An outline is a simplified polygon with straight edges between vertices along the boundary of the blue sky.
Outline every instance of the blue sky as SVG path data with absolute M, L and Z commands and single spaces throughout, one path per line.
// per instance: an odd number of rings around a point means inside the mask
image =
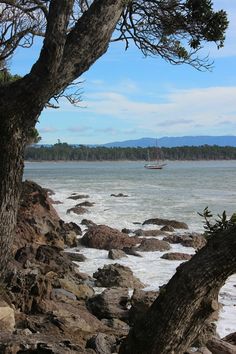
M 200 72 L 187 65 L 173 66 L 159 58 L 144 58 L 138 50 L 134 48 L 125 51 L 121 43 L 111 44 L 107 53 L 101 58 L 79 79 L 81 90 L 82 101 L 79 107 L 74 107 L 65 100 L 61 100 L 59 109 L 45 109 L 42 113 L 37 127 L 42 137 L 42 143 L 56 143 L 58 138 L 64 142 L 79 144 L 92 144 L 135 139 L 143 137 L 153 137 L 193 135 L 236 135 L 236 0 L 214 0 L 215 8 L 219 9 L 224 8 L 228 13 L 230 23 L 224 48 L 219 51 L 212 47 L 204 48 L 204 53 L 209 54 L 214 63 L 213 71 L 207 72 Z M 40 46 L 36 46 L 33 50 L 18 51 L 17 55 L 12 61 L 12 72 L 22 74 L 26 74 L 37 57 Z

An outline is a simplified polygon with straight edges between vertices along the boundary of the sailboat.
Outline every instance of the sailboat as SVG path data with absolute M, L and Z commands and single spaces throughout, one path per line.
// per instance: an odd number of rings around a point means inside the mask
M 159 170 L 163 169 L 163 167 L 167 165 L 166 163 L 162 163 L 158 158 L 158 149 L 156 145 L 157 154 L 156 161 L 154 163 L 150 163 L 150 162 L 149 163 L 144 165 L 144 168 L 154 170 Z M 150 161 L 149 152 L 148 150 L 148 162 L 149 160 Z

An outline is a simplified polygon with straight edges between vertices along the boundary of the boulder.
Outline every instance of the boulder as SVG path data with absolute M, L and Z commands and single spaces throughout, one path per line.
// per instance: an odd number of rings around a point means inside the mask
M 138 240 L 134 237 L 130 237 L 116 229 L 114 229 L 104 225 L 99 225 L 88 228 L 89 229 L 82 238 L 81 242 L 84 246 L 93 248 L 110 250 L 111 249 L 123 249 L 123 247 L 130 247 L 137 244 Z
M 11 333 L 14 331 L 15 325 L 15 317 L 13 308 L 5 301 L 1 299 L 0 300 L 0 332 L 4 332 Z
M 94 291 L 93 288 L 86 284 L 81 283 L 78 281 L 72 280 L 68 278 L 60 278 L 59 281 L 61 288 L 65 289 L 65 290 L 70 292 L 75 295 L 78 299 L 83 299 L 85 300 L 93 296 L 94 295 Z
M 86 201 L 82 202 L 76 205 L 76 207 L 90 207 L 94 206 L 95 203 L 93 202 Z
M 121 259 L 119 258 L 127 257 L 126 253 L 124 251 L 115 249 L 110 249 L 112 250 L 109 250 L 108 254 L 108 258 L 111 259 L 115 260 L 116 259 Z
M 163 259 L 170 260 L 190 260 L 192 257 L 192 255 L 184 253 L 174 252 L 169 252 L 171 253 L 167 253 L 160 257 Z
M 154 238 L 151 238 L 147 239 L 142 239 L 141 243 L 137 248 L 138 251 L 143 251 L 147 252 L 154 251 L 160 251 L 162 252 L 170 249 L 170 246 L 168 242 L 162 240 L 158 240 Z
M 82 225 L 88 226 L 86 227 L 88 228 L 95 226 L 98 226 L 92 221 L 87 219 L 83 219 L 81 222 L 81 226 Z
M 78 215 L 84 214 L 85 213 L 89 211 L 87 209 L 80 206 L 75 206 L 73 207 L 69 209 L 68 209 L 66 213 L 68 214 L 72 212 Z
M 96 295 L 88 300 L 87 303 L 88 308 L 94 316 L 95 315 L 98 319 L 105 319 L 103 318 L 112 319 L 116 318 L 122 320 L 128 320 L 128 310 L 127 305 L 129 297 L 127 288 L 120 288 L 118 289 L 114 288 L 112 289 L 107 289 L 100 294 Z
M 101 320 L 102 323 L 107 326 L 113 329 L 117 334 L 123 336 L 121 337 L 127 336 L 130 329 L 130 326 L 125 322 L 117 318 L 113 318 L 107 319 L 105 318 Z
M 153 237 L 158 236 L 162 236 L 166 235 L 166 232 L 159 230 L 156 229 L 152 230 L 142 230 L 141 234 L 140 231 L 139 229 L 138 231 L 140 234 L 136 234 L 136 232 L 134 233 L 138 236 L 150 237 L 151 236 Z
M 67 252 L 65 253 L 72 261 L 79 262 L 83 262 L 87 259 L 83 254 L 76 252 L 77 253 L 73 252 Z
M 76 236 L 82 232 L 79 226 L 74 223 L 66 223 L 60 219 L 49 198 L 46 190 L 34 182 L 30 181 L 25 181 L 22 185 L 22 191 L 20 199 L 17 221 L 16 236 L 14 242 L 13 253 L 20 248 L 30 244 L 38 244 L 54 246 L 63 249 L 66 245 L 69 247 L 75 247 L 77 244 Z
M 98 354 L 110 354 L 115 352 L 116 346 L 116 337 L 113 335 L 109 335 L 102 333 L 98 333 L 98 334 L 90 338 L 87 342 L 87 343 L 86 347 L 89 348 L 93 349 Z
M 190 234 L 178 235 L 169 235 L 165 237 L 164 238 L 163 240 L 168 242 L 171 243 L 179 243 L 186 247 L 192 247 L 196 249 L 199 249 L 205 246 L 207 241 L 206 242 L 206 238 L 203 235 L 195 233 L 188 233 Z
M 124 247 L 123 250 L 126 254 L 138 257 L 142 257 L 143 256 L 139 254 L 134 247 Z
M 158 297 L 159 293 L 160 292 L 154 291 L 147 291 L 139 290 L 135 289 L 132 297 L 131 298 L 131 307 L 129 311 L 129 321 L 132 325 L 137 321 L 141 320 L 145 314 L 148 309 L 156 299 Z
M 160 230 L 162 231 L 169 232 L 174 232 L 175 231 L 174 227 L 173 227 L 169 225 L 167 225 L 163 226 Z
M 171 220 L 159 218 L 151 218 L 153 219 L 149 219 L 145 221 L 144 221 L 143 225 L 149 224 L 162 225 L 167 226 L 171 226 L 175 229 L 188 229 L 188 225 L 186 223 L 174 220 Z
M 106 265 L 105 264 L 103 268 L 99 268 L 93 275 L 93 276 L 96 280 L 95 282 L 96 286 L 107 287 L 112 287 L 137 288 L 143 288 L 144 286 L 139 279 L 136 278 L 130 268 L 116 263 L 114 264 Z
M 80 199 L 84 199 L 89 198 L 89 195 L 72 195 L 67 198 L 68 199 L 76 200 Z

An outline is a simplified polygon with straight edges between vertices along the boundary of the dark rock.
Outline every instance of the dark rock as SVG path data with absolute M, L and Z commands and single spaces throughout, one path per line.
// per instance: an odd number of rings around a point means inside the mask
M 141 320 L 145 314 L 148 309 L 156 299 L 158 297 L 159 293 L 160 292 L 155 291 L 151 291 L 135 290 L 131 299 L 131 307 L 129 311 L 129 320 L 131 324 L 133 324 L 137 321 Z
M 116 260 L 114 259 L 119 259 L 125 257 L 127 257 L 126 253 L 121 250 L 114 249 L 110 249 L 112 250 L 109 250 L 108 254 L 108 258 L 111 259 Z
M 73 222 L 71 222 L 67 223 L 62 220 L 59 221 L 61 227 L 66 231 L 68 232 L 72 231 L 76 233 L 76 235 L 82 235 L 82 231 L 80 227 L 80 226 Z
M 140 281 L 140 280 L 136 278 L 130 268 L 116 263 L 114 264 L 106 265 L 105 264 L 103 268 L 99 268 L 93 275 L 93 276 L 96 280 L 95 282 L 96 286 L 107 287 L 112 287 L 143 288 L 144 286 Z
M 81 225 L 84 225 L 88 227 L 88 228 L 92 227 L 97 226 L 93 221 L 87 219 L 83 219 L 81 222 Z
M 147 237 L 152 236 L 156 237 L 154 236 L 162 236 L 167 234 L 163 231 L 159 230 L 143 230 L 142 235 L 139 236 L 145 236 Z
M 118 288 L 120 289 L 113 288 L 115 289 L 107 289 L 100 294 L 96 295 L 88 300 L 87 303 L 88 308 L 91 312 L 95 316 L 100 319 L 106 318 L 111 319 L 117 318 L 121 320 L 127 320 L 128 316 L 128 312 L 127 305 L 129 297 L 128 294 L 128 289 L 124 288 Z
M 72 261 L 79 262 L 83 262 L 87 259 L 83 254 L 70 252 L 66 252 L 66 254 Z
M 73 207 L 69 209 L 68 209 L 66 213 L 68 214 L 72 212 L 78 215 L 84 214 L 85 213 L 89 211 L 85 208 L 78 206 L 74 206 L 76 207 Z
M 150 238 L 148 239 L 142 239 L 141 243 L 137 248 L 138 251 L 143 251 L 147 252 L 152 251 L 165 251 L 170 249 L 170 246 L 168 242 L 162 240 L 158 240 L 154 238 Z
M 174 227 L 173 227 L 169 225 L 166 225 L 164 226 L 159 230 L 167 232 L 171 232 L 175 231 Z
M 95 203 L 93 202 L 86 201 L 82 202 L 76 205 L 76 207 L 90 207 L 94 206 Z
M 143 256 L 139 254 L 134 247 L 124 247 L 123 250 L 126 254 L 138 257 L 142 257 Z
M 71 195 L 71 196 L 66 199 L 70 199 L 75 200 L 89 198 L 89 195 Z
M 144 221 L 143 225 L 149 224 L 162 225 L 172 226 L 175 229 L 188 229 L 188 227 L 186 223 L 177 221 L 176 220 L 172 220 L 157 218 L 152 218 L 154 219 L 149 219 L 145 221 Z
M 122 233 L 129 234 L 133 232 L 132 230 L 125 228 L 124 227 L 121 231 Z
M 143 236 L 144 232 L 144 230 L 140 229 L 138 229 L 134 231 L 135 235 L 138 236 Z
M 205 246 L 206 242 L 207 242 L 204 236 L 200 234 L 192 233 L 193 234 L 188 233 L 190 234 L 178 235 L 170 235 L 166 236 L 163 240 L 168 242 L 171 243 L 179 243 L 186 247 L 192 247 L 196 249 L 199 249 Z
M 192 257 L 192 255 L 184 253 L 174 252 L 169 252 L 171 253 L 167 253 L 160 257 L 163 259 L 170 260 L 190 260 Z
M 121 193 L 117 193 L 119 194 L 112 194 L 109 196 L 116 197 L 128 197 L 128 195 Z
M 130 329 L 130 326 L 125 322 L 119 319 L 115 318 L 107 319 L 105 318 L 101 320 L 102 323 L 116 331 L 114 332 L 120 336 L 127 336 L 128 333 Z
M 138 243 L 137 238 L 130 237 L 116 229 L 114 229 L 104 225 L 98 225 L 89 228 L 89 229 L 82 238 L 81 242 L 84 246 L 93 248 L 110 250 L 111 249 L 123 249 L 123 247 L 132 246 Z
M 114 335 L 109 335 L 102 333 L 98 333 L 98 334 L 89 339 L 86 346 L 88 348 L 94 349 L 97 354 L 109 354 L 114 353 L 114 352 L 116 348 L 116 339 Z

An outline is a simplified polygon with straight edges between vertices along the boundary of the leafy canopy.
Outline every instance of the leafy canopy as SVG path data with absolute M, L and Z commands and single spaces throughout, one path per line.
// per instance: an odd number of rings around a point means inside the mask
M 132 41 L 142 52 L 145 55 L 160 56 L 171 63 L 176 64 L 187 63 L 198 69 L 208 68 L 210 64 L 207 58 L 198 58 L 198 52 L 205 42 L 215 42 L 218 48 L 222 47 L 225 39 L 225 34 L 228 24 L 226 12 L 222 10 L 215 12 L 213 9 L 213 4 L 211 0 L 124 0 L 124 10 L 115 30 L 113 41 L 124 41 L 127 49 Z M 14 53 L 17 47 L 29 48 L 33 45 L 35 37 L 39 36 L 44 37 L 48 20 L 51 0 L 6 0 L 0 2 L 0 63 L 8 60 Z M 68 34 L 93 3 L 99 3 L 100 0 L 74 0 L 67 31 Z

